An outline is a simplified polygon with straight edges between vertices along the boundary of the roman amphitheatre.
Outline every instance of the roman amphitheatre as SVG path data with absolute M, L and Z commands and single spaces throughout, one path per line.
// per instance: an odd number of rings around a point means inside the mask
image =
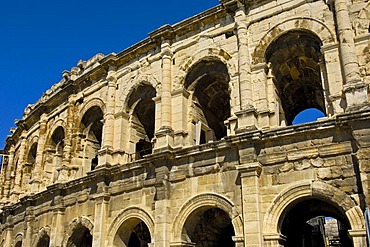
M 370 118 L 369 95 L 370 73 L 370 3 L 364 0 L 281 0 L 271 1 L 221 0 L 219 5 L 173 25 L 165 25 L 153 31 L 142 41 L 116 54 L 98 54 L 62 73 L 60 80 L 42 95 L 38 101 L 26 107 L 22 119 L 18 120 L 2 151 L 1 187 L 0 193 L 1 247 L 74 247 L 105 246 L 148 247 L 303 246 L 367 246 L 365 215 L 369 206 L 370 144 Z M 313 121 L 295 125 L 293 121 L 300 112 L 314 108 L 325 116 Z

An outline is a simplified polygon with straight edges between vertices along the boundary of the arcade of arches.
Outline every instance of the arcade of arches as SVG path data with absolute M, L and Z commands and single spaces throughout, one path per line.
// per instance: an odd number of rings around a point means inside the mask
M 200 14 L 173 25 L 166 25 L 150 33 L 148 38 L 117 54 L 98 54 L 72 68 L 35 103 L 27 106 L 22 119 L 17 121 L 0 154 L 0 244 L 5 247 L 91 247 L 191 247 L 257 246 L 276 247 L 367 246 L 367 223 L 365 215 L 369 208 L 370 150 L 370 62 L 369 3 L 365 0 L 352 1 L 350 7 L 345 0 L 321 1 L 268 1 L 220 0 L 221 4 Z M 317 117 L 301 122 L 301 116 L 313 111 L 317 113 Z

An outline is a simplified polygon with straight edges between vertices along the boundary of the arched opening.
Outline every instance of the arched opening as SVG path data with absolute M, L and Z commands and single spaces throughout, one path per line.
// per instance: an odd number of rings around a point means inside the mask
M 187 75 L 185 79 L 185 88 L 190 91 L 193 91 L 193 112 L 192 112 L 195 131 L 195 144 L 200 144 L 211 141 L 219 140 L 227 135 L 227 130 L 224 121 L 230 117 L 230 102 L 229 83 L 230 79 L 226 65 L 220 61 L 205 61 L 205 60 L 196 64 Z
M 22 241 L 18 241 L 14 246 L 15 247 L 22 247 Z
M 44 169 L 46 177 L 50 177 L 50 182 L 55 182 L 58 178 L 58 170 L 62 165 L 63 156 L 64 144 L 65 134 L 64 129 L 60 126 L 55 129 L 49 141 L 49 143 L 46 154 L 46 158 L 45 167 Z
M 103 113 L 99 106 L 93 106 L 85 113 L 81 121 L 81 125 L 83 141 L 82 146 L 83 144 L 84 172 L 90 171 L 95 169 L 98 164 L 98 152 L 101 148 L 102 143 L 103 117 Z
M 78 224 L 75 228 L 72 234 L 69 238 L 66 246 L 69 247 L 91 247 L 93 238 L 88 228 L 87 228 L 81 224 Z
M 233 226 L 230 218 L 228 214 L 224 211 L 218 208 L 214 207 L 202 207 L 197 210 L 190 215 L 186 221 L 183 230 L 183 234 L 182 234 L 184 238 L 197 246 L 218 247 L 229 246 L 227 247 L 236 246 L 232 239 L 235 234 Z
M 44 234 L 39 240 L 36 246 L 37 247 L 49 247 L 50 241 L 50 237 L 46 234 Z
M 286 209 L 281 220 L 281 232 L 286 238 L 285 247 L 298 247 L 296 246 L 313 247 L 340 246 L 344 246 L 349 247 L 353 245 L 347 233 L 350 228 L 349 223 L 345 216 L 345 213 L 333 205 L 320 199 L 311 198 L 298 201 Z
M 321 111 L 317 109 L 313 108 L 309 108 L 300 112 L 300 113 L 296 115 L 292 123 L 293 125 L 298 124 L 312 122 L 317 120 L 317 119 L 325 116 L 325 114 Z
M 131 141 L 135 144 L 135 152 L 136 156 L 135 159 L 141 159 L 145 155 L 152 153 L 152 140 L 154 136 L 155 128 L 155 103 L 153 99 L 156 95 L 156 91 L 154 87 L 150 85 L 145 84 L 141 84 L 134 90 L 130 96 L 128 103 L 128 108 L 132 110 L 131 123 L 133 132 Z
M 273 76 L 277 100 L 279 107 L 279 116 L 280 124 L 284 124 L 291 125 L 297 114 L 306 109 L 311 108 L 315 108 L 326 114 L 325 102 L 321 78 L 320 63 L 322 56 L 320 51 L 322 44 L 319 38 L 315 35 L 311 33 L 302 31 L 290 31 L 277 38 L 268 48 L 266 52 L 266 62 L 270 64 Z
M 151 237 L 150 232 L 146 224 L 141 220 L 137 218 L 130 218 L 124 222 L 118 230 L 114 239 L 114 246 L 117 247 L 147 247 L 150 242 L 151 244 Z
M 56 155 L 58 155 L 62 156 L 63 152 L 64 146 L 65 133 L 63 128 L 62 127 L 58 127 L 54 132 L 51 138 L 51 148 L 54 149 Z
M 36 142 L 32 144 L 31 147 L 28 152 L 27 159 L 24 169 L 23 181 L 23 183 L 26 187 L 28 186 L 30 181 L 32 178 L 32 173 L 35 166 L 35 163 L 37 151 L 37 142 Z
M 35 162 L 37 151 L 37 142 L 36 142 L 34 143 L 33 143 L 28 153 L 27 160 L 27 165 L 29 165 L 29 166 L 33 167 Z

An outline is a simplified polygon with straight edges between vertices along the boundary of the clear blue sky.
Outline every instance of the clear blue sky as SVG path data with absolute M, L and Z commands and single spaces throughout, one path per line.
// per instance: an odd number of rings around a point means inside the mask
M 112 52 L 117 53 L 147 37 L 150 32 L 165 24 L 173 24 L 220 4 L 218 0 L 189 0 L 185 1 L 173 0 L 143 0 L 139 1 L 119 0 L 91 1 L 73 0 L 54 1 L 46 0 L 21 0 L 17 1 L 2 1 L 0 12 L 0 150 L 4 147 L 6 136 L 10 134 L 9 129 L 14 126 L 14 119 L 21 119 L 26 105 L 35 103 L 45 91 L 62 78 L 61 73 L 65 70 L 70 70 L 81 59 L 86 60 L 98 53 L 108 54 Z
M 53 1 L 47 0 L 19 0 L 17 1 L 2 1 L 0 11 L 0 149 L 2 149 L 10 128 L 15 126 L 14 119 L 22 119 L 22 115 L 26 106 L 37 101 L 45 91 L 62 78 L 61 73 L 65 70 L 70 70 L 81 59 L 86 60 L 98 53 L 108 54 L 112 52 L 117 53 L 147 37 L 150 32 L 165 24 L 173 24 L 215 6 L 219 4 L 218 0 L 144 0 L 137 1 L 119 0 L 90 1 L 74 0 Z

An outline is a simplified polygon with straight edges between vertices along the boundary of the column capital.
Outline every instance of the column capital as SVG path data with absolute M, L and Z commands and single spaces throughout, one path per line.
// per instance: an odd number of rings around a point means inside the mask
M 255 176 L 259 177 L 262 171 L 262 167 L 261 163 L 257 162 L 254 163 L 244 164 L 239 165 L 236 167 L 239 172 L 241 173 L 241 177 L 250 177 Z

